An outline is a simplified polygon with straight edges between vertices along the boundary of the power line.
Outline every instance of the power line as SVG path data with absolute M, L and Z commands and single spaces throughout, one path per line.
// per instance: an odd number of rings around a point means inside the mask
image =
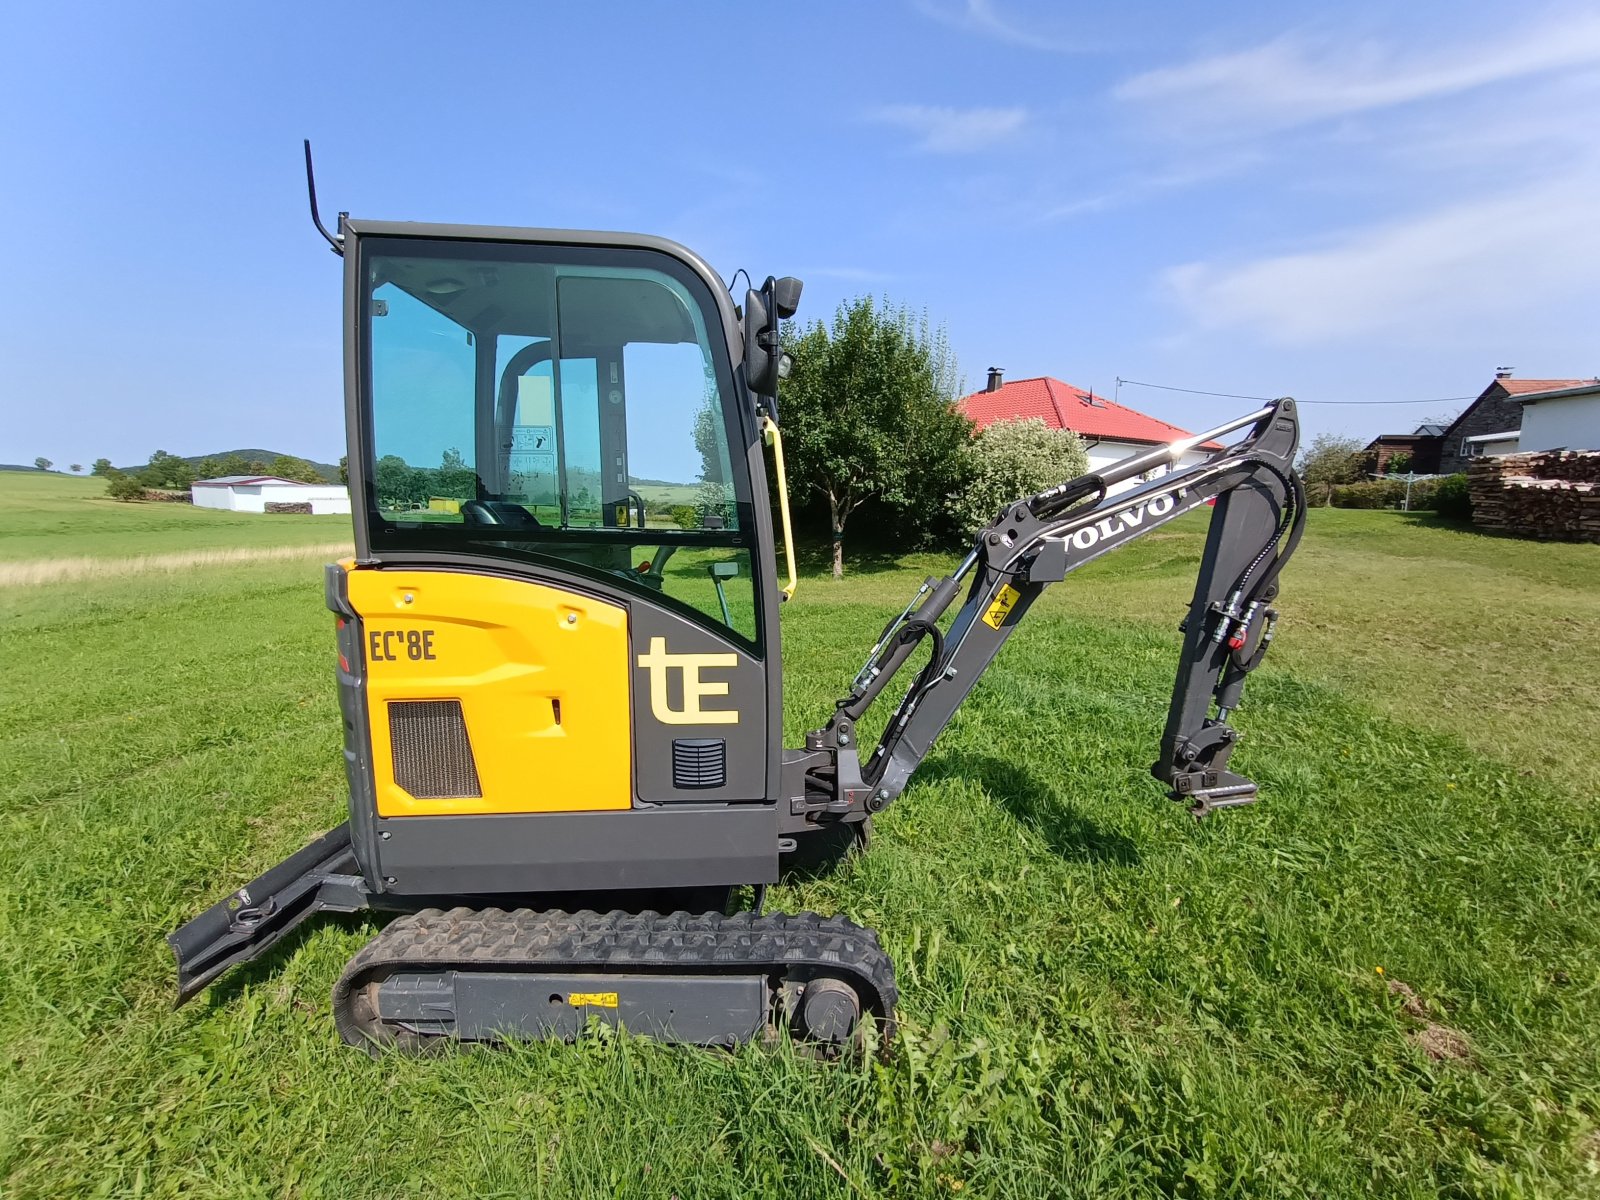
M 1419 400 L 1377 400 L 1355 401 L 1321 400 L 1303 400 L 1296 403 L 1308 405 L 1350 406 L 1428 404 L 1450 403 L 1466 401 L 1476 398 L 1471 396 L 1460 396 Z M 1279 397 L 1273 397 L 1219 392 L 1136 381 L 1118 377 L 1116 381 L 1119 387 L 1123 384 L 1168 391 L 1217 397 L 1269 402 Z

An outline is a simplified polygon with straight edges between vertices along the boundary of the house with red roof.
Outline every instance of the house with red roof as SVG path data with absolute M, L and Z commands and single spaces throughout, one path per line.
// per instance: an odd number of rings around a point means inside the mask
M 957 406 L 980 428 L 997 421 L 1040 417 L 1050 428 L 1071 430 L 1085 441 L 1091 469 L 1099 469 L 1131 455 L 1193 436 L 1190 432 L 1054 378 L 1042 377 L 1005 382 L 1000 368 L 989 369 L 987 388 L 962 399 Z M 1176 464 L 1182 468 L 1200 461 L 1222 446 L 1211 440 L 1187 451 Z M 1137 486 L 1137 481 L 1130 481 L 1113 491 Z M 1160 468 L 1151 477 L 1163 474 L 1170 468 Z
M 1446 475 L 1462 471 L 1473 457 L 1514 453 L 1529 448 L 1521 445 L 1526 401 L 1534 403 L 1551 398 L 1550 394 L 1588 388 L 1596 383 L 1597 379 L 1515 379 L 1510 368 L 1501 368 L 1487 388 L 1443 432 L 1437 471 Z

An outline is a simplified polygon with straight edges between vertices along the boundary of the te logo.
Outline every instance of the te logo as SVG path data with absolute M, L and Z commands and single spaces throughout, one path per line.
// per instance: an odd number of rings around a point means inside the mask
M 638 665 L 649 672 L 652 713 L 659 722 L 673 725 L 736 724 L 739 720 L 738 710 L 700 708 L 702 698 L 729 695 L 728 681 L 704 681 L 700 674 L 703 669 L 736 667 L 738 659 L 735 653 L 687 654 L 667 653 L 665 637 L 651 637 L 648 652 L 637 656 Z M 670 708 L 668 685 L 670 670 L 682 673 L 682 710 Z

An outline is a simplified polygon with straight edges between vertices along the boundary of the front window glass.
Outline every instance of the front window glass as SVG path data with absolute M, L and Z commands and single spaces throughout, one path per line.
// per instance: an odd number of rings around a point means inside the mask
M 655 593 L 754 644 L 757 636 L 749 483 L 728 432 L 733 416 L 731 378 L 709 294 L 697 276 L 674 258 L 648 251 L 390 240 L 363 246 L 371 414 L 370 529 L 376 551 L 444 549 L 516 560 L 544 561 Z

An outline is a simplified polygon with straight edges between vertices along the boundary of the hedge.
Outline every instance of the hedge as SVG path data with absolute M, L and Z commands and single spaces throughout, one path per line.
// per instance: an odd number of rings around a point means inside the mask
M 1330 503 L 1335 507 L 1367 509 L 1401 508 L 1405 500 L 1406 486 L 1404 482 L 1391 479 L 1380 479 L 1360 483 L 1333 486 Z M 1437 480 L 1422 480 L 1411 485 L 1410 510 L 1434 509 L 1439 484 Z

